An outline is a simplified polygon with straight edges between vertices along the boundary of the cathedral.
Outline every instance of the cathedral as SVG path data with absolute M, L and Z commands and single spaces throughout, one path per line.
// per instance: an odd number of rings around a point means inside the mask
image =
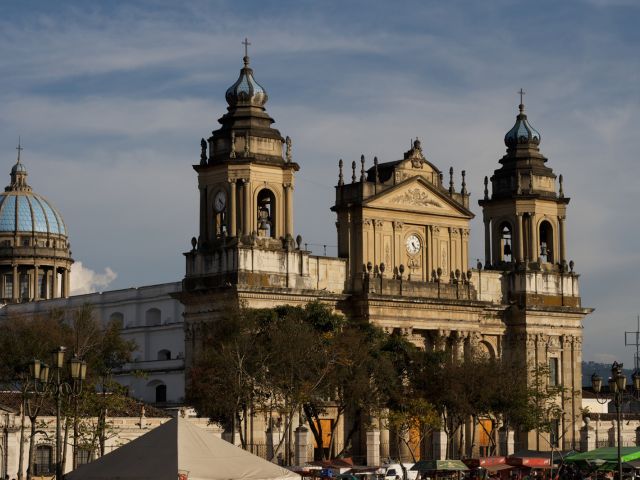
M 74 308 L 90 301 L 101 319 L 122 321 L 124 337 L 136 340 L 139 349 L 133 364 L 124 367 L 121 377 L 133 396 L 160 404 L 180 404 L 184 396 L 184 376 L 203 344 L 202 332 L 207 323 L 223 317 L 226 301 L 257 308 L 304 304 L 318 300 L 353 321 L 369 321 L 389 333 L 401 334 L 420 348 L 448 351 L 455 359 L 477 353 L 517 365 L 547 365 L 550 383 L 577 393 L 563 398 L 563 412 L 549 433 L 499 430 L 501 454 L 513 453 L 515 446 L 528 450 L 573 449 L 580 445 L 581 374 L 583 319 L 592 310 L 581 306 L 579 278 L 567 253 L 565 223 L 569 199 L 563 191 L 562 176 L 556 176 L 541 151 L 541 135 L 529 122 L 521 99 L 515 121 L 504 137 L 506 149 L 495 171 L 484 179 L 484 196 L 479 202 L 484 224 L 484 264 L 470 265 L 469 250 L 470 221 L 474 216 L 463 170 L 461 186 L 455 186 L 452 169 L 445 173 L 427 157 L 418 138 L 397 160 L 366 162 L 364 158 L 337 164 L 336 196 L 330 209 L 336 214 L 337 257 L 311 255 L 294 228 L 294 190 L 298 169 L 290 137 L 283 137 L 266 111 L 267 91 L 257 82 L 246 53 L 239 76 L 226 92 L 227 109 L 209 138 L 201 140 L 199 161 L 195 165 L 199 195 L 199 227 L 185 256 L 186 268 L 183 282 L 69 298 L 69 270 L 72 263 L 66 228 L 59 213 L 28 186 L 20 155 L 11 172 L 11 183 L 0 197 L 0 289 L 5 305 L 0 316 L 30 315 L 56 308 Z M 370 465 L 404 452 L 389 451 L 391 433 L 381 423 L 368 432 L 362 432 L 353 453 L 365 457 Z M 434 432 L 421 449 L 423 458 L 445 458 L 447 442 L 446 432 Z M 256 421 L 252 438 L 273 445 L 278 443 L 262 422 Z M 142 370 L 148 373 L 146 384 L 131 372 Z M 295 434 L 298 444 L 314 441 Z M 528 370 L 522 372 L 523 381 L 530 381 Z
M 519 365 L 548 365 L 550 381 L 578 394 L 564 400 L 562 418 L 557 418 L 552 434 L 505 432 L 505 440 L 526 449 L 548 450 L 556 437 L 562 449 L 574 448 L 579 442 L 583 318 L 592 310 L 581 306 L 578 277 L 567 257 L 564 225 L 569 198 L 563 193 L 562 176 L 556 177 L 540 150 L 541 134 L 530 124 L 521 101 L 514 125 L 505 134 L 506 151 L 492 175 L 484 179 L 484 197 L 479 201 L 484 221 L 485 263 L 469 267 L 469 222 L 473 218 L 464 170 L 460 189 L 455 186 L 451 169 L 446 180 L 443 172 L 425 156 L 419 139 L 394 162 L 339 161 L 335 201 L 331 208 L 336 214 L 338 257 L 315 256 L 306 251 L 293 225 L 295 176 L 300 167 L 293 155 L 291 140 L 275 129 L 265 107 L 268 97 L 266 90 L 257 82 L 247 55 L 237 81 L 226 91 L 227 111 L 219 120 L 221 126 L 201 142 L 200 162 L 193 167 L 198 175 L 200 227 L 186 256 L 186 271 L 181 292 L 177 296 L 184 306 L 185 348 L 187 367 L 201 347 L 201 326 L 223 315 L 220 307 L 229 299 L 249 307 L 272 307 L 282 304 L 300 305 L 320 299 L 350 320 L 371 322 L 390 333 L 400 333 L 424 349 L 446 349 L 459 358 L 472 351 Z M 445 441 L 434 433 L 433 456 L 440 459 Z M 380 444 L 388 444 L 389 432 L 382 427 L 375 433 Z

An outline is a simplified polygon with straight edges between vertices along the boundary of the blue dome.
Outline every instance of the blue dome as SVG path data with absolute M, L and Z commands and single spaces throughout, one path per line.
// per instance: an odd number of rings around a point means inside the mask
M 512 128 L 506 133 L 504 140 L 506 146 L 512 148 L 518 145 L 526 145 L 528 144 L 539 145 L 541 138 L 540 133 L 532 127 L 527 118 L 526 114 L 524 114 L 524 105 L 520 103 L 519 107 L 520 113 L 517 115 L 516 122 Z
M 0 192 L 0 232 L 27 232 L 60 235 L 67 236 L 67 231 L 61 216 L 57 211 L 46 199 L 39 195 L 32 192 L 16 191 Z
M 249 59 L 246 55 L 243 60 L 244 62 L 244 68 L 241 69 L 239 77 L 235 83 L 227 89 L 225 96 L 229 106 L 244 105 L 248 105 L 261 107 L 265 105 L 268 99 L 268 95 L 264 89 L 253 77 L 253 70 L 248 67 L 249 63 Z
M 14 174 L 18 172 L 25 173 L 26 173 L 26 168 L 22 163 L 18 162 L 12 168 L 11 173 Z

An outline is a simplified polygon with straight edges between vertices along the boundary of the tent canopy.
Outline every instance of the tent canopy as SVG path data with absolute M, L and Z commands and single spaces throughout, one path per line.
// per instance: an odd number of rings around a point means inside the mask
M 570 463 L 580 463 L 580 462 L 593 464 L 599 462 L 617 462 L 618 458 L 617 447 L 604 447 L 586 452 L 575 453 L 575 454 L 565 457 L 565 462 Z M 640 459 L 640 447 L 621 447 L 621 457 L 623 462 L 629 462 L 635 460 Z
M 410 470 L 416 470 L 420 472 L 435 471 L 467 471 L 468 467 L 460 460 L 423 460 L 416 463 Z
M 186 474 L 187 480 L 300 480 L 300 476 L 250 453 L 223 440 L 182 418 L 175 418 L 135 440 L 92 462 L 81 466 L 65 476 L 66 480 L 177 480 L 179 474 Z

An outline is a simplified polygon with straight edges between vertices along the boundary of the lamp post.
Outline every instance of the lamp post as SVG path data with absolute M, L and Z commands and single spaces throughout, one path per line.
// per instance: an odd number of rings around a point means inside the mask
M 31 376 L 34 382 L 35 392 L 40 395 L 53 394 L 55 399 L 56 409 L 56 449 L 55 466 L 56 480 L 62 480 L 63 475 L 62 468 L 62 454 L 61 421 L 62 398 L 65 394 L 71 397 L 77 397 L 82 392 L 82 383 L 86 377 L 87 365 L 75 355 L 69 360 L 69 372 L 71 379 L 70 383 L 64 380 L 63 375 L 66 348 L 60 345 L 52 354 L 52 367 L 55 375 L 50 376 L 50 367 L 38 359 L 34 359 L 30 367 Z
M 633 395 L 625 394 L 626 389 L 627 379 L 623 372 L 623 363 L 613 362 L 611 369 L 611 376 L 608 381 L 609 387 L 609 391 L 611 394 L 616 412 L 617 434 L 617 453 L 618 475 L 618 480 L 622 480 L 621 429 L 622 418 L 621 414 L 622 410 L 622 406 L 625 398 L 630 399 L 637 398 L 637 395 L 640 391 L 640 373 L 637 369 L 632 375 L 633 387 Z M 607 403 L 607 397 L 600 397 L 602 385 L 602 377 L 594 373 L 591 378 L 592 386 L 595 393 L 597 401 L 602 404 Z

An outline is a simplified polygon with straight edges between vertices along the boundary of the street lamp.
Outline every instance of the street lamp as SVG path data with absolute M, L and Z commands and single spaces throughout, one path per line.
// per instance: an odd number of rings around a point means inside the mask
M 30 366 L 31 377 L 34 383 L 34 389 L 36 394 L 43 396 L 49 393 L 53 393 L 56 401 L 56 449 L 55 466 L 56 480 L 62 480 L 63 475 L 61 458 L 62 454 L 61 421 L 60 423 L 62 400 L 63 395 L 76 398 L 82 392 L 82 383 L 86 377 L 87 366 L 85 361 L 80 360 L 75 354 L 69 362 L 71 382 L 63 381 L 63 372 L 66 348 L 60 345 L 52 354 L 52 368 L 55 374 L 50 378 L 50 367 L 38 359 L 34 359 Z
M 618 475 L 618 480 L 622 480 L 621 432 L 621 426 L 622 420 L 621 416 L 622 406 L 625 399 L 632 399 L 637 398 L 638 393 L 640 393 L 640 373 L 637 369 L 632 375 L 633 389 L 633 395 L 625 394 L 627 382 L 627 379 L 623 372 L 623 363 L 613 362 L 611 369 L 611 376 L 608 381 L 609 387 L 609 391 L 611 394 L 616 412 L 617 432 L 617 453 Z M 591 378 L 593 391 L 595 392 L 597 401 L 602 404 L 607 403 L 608 399 L 600 396 L 603 381 L 601 376 L 594 373 Z

